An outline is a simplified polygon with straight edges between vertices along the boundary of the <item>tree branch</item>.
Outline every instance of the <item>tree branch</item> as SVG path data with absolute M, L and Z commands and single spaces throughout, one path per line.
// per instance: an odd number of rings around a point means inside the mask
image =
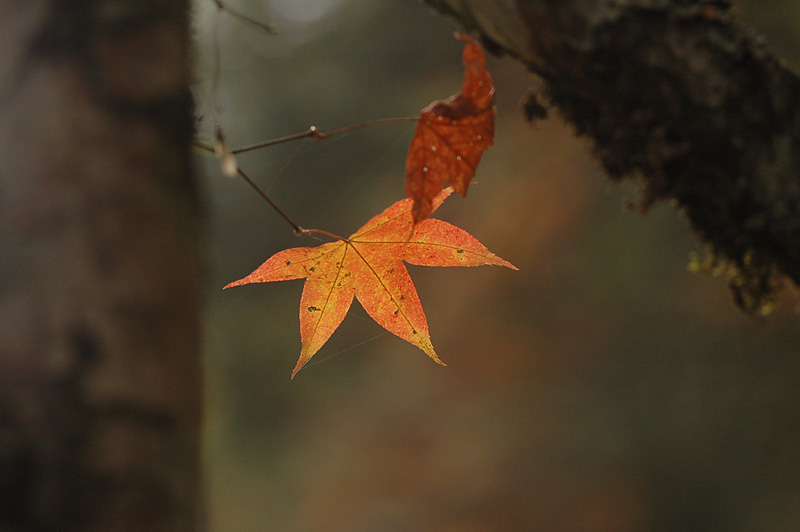
M 543 95 L 580 134 L 593 139 L 594 151 L 613 180 L 638 176 L 643 183 L 641 207 L 643 211 L 657 201 L 670 200 L 685 214 L 701 241 L 732 267 L 731 287 L 738 305 L 748 312 L 765 311 L 771 304 L 782 276 L 800 283 L 800 80 L 734 20 L 734 14 L 727 1 L 699 0 L 425 0 L 442 12 L 456 17 L 468 28 L 479 32 L 490 50 L 505 52 L 524 63 L 543 80 Z M 543 110 L 535 98 L 525 107 L 533 116 Z

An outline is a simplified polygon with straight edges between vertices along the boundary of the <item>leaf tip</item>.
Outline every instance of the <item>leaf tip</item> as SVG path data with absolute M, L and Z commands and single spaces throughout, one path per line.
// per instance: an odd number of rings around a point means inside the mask
M 429 338 L 428 337 L 426 344 L 428 345 L 422 344 L 417 344 L 433 361 L 442 366 L 447 366 L 447 364 L 442 361 L 435 352 Z
M 485 265 L 500 266 L 506 267 L 517 272 L 520 269 L 510 262 L 492 253 L 491 255 L 485 263 Z
M 291 375 L 290 379 L 293 380 L 296 375 L 302 368 L 310 358 L 305 358 L 305 360 L 302 356 L 298 361 L 296 365 L 291 374 Z
M 233 287 L 240 286 L 253 283 L 252 274 L 227 284 L 223 288 L 223 290 Z

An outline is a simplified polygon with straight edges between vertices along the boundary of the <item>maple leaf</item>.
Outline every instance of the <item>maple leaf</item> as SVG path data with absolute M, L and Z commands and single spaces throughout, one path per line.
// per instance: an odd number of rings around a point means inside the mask
M 468 36 L 456 33 L 457 38 L 466 42 L 461 59 L 465 67 L 464 83 L 459 92 L 444 101 L 434 101 L 421 112 L 410 146 L 406 161 L 405 189 L 408 196 L 414 200 L 414 221 L 418 222 L 426 218 L 433 212 L 432 200 L 442 189 L 447 181 L 461 197 L 466 196 L 468 186 L 483 153 L 493 143 L 494 129 L 494 84 L 486 66 L 486 58 L 480 45 Z
M 413 200 L 405 199 L 397 202 L 373 218 L 347 239 L 326 243 L 316 247 L 300 247 L 283 250 L 275 254 L 249 275 L 224 287 L 306 278 L 300 302 L 301 355 L 292 373 L 292 379 L 300 369 L 325 343 L 342 322 L 355 297 L 370 316 L 382 327 L 419 348 L 438 363 L 444 365 L 435 352 L 430 338 L 427 321 L 417 291 L 403 262 L 428 266 L 464 266 L 497 265 L 518 269 L 509 262 L 493 254 L 468 232 L 441 220 L 429 218 L 415 225 L 411 213 Z M 440 192 L 431 202 L 432 212 L 453 192 L 450 187 Z

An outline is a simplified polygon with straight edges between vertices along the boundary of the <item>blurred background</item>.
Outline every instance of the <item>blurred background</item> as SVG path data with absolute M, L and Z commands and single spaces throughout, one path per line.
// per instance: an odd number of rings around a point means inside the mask
M 248 286 L 222 292 L 222 286 L 249 273 L 277 250 L 316 242 L 301 239 L 240 180 L 223 178 L 213 157 L 197 154 L 207 194 L 210 276 L 207 301 L 205 454 L 210 527 L 213 532 L 291 531 L 318 532 L 673 531 L 788 531 L 800 528 L 800 342 L 797 291 L 785 291 L 778 310 L 764 321 L 744 316 L 734 306 L 724 279 L 693 275 L 686 271 L 690 251 L 703 253 L 680 216 L 668 205 L 658 205 L 645 217 L 623 210 L 624 199 L 637 200 L 634 185 L 612 186 L 590 155 L 590 148 L 553 112 L 549 120 L 527 125 L 518 108 L 532 80 L 514 60 L 489 57 L 489 66 L 498 87 L 496 144 L 484 156 L 468 199 L 451 198 L 436 215 L 469 230 L 493 251 L 521 268 L 517 273 L 503 268 L 449 269 L 410 267 L 428 316 L 434 345 L 448 367 L 439 367 L 420 351 L 383 330 L 356 304 L 336 334 L 292 382 L 289 378 L 300 352 L 298 309 L 302 281 Z M 451 34 L 460 27 L 413 0 L 228 0 L 231 6 L 255 19 L 275 22 L 282 32 L 271 38 L 216 10 L 213 0 L 196 0 L 196 95 L 200 137 L 210 139 L 217 120 L 234 147 L 302 131 L 313 124 L 324 131 L 375 118 L 415 116 L 428 102 L 454 94 L 462 84 L 461 45 Z M 413 123 L 370 127 L 321 141 L 303 140 L 239 156 L 240 164 L 298 224 L 347 235 L 403 195 L 404 161 Z M 800 61 L 800 6 L 795 0 L 737 1 L 739 17 L 797 72 Z

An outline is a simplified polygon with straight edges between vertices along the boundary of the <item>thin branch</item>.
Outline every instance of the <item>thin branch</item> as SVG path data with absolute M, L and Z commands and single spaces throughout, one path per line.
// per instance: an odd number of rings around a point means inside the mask
M 336 135 L 369 126 L 403 122 L 417 122 L 419 118 L 403 117 L 381 119 L 363 122 L 346 126 L 327 132 L 321 132 L 313 125 L 306 131 L 232 150 L 227 149 L 221 129 L 218 126 L 215 132 L 216 138 L 214 147 L 195 139 L 194 145 L 203 150 L 215 154 L 220 161 L 223 174 L 230 176 L 239 175 L 267 202 L 274 211 L 290 225 L 297 236 L 302 236 L 314 234 L 325 236 L 336 240 L 349 241 L 342 237 L 323 230 L 311 229 L 305 229 L 293 222 L 267 195 L 238 165 L 233 155 L 305 138 L 310 138 L 314 140 L 321 140 Z M 226 9 L 218 0 L 214 0 L 221 9 Z
M 248 184 L 252 188 L 269 204 L 271 208 L 291 226 L 295 234 L 299 236 L 305 235 L 307 230 L 302 228 L 291 220 L 278 206 L 278 205 L 271 200 L 261 189 L 256 183 L 249 178 L 241 168 L 237 168 L 237 172 Z
M 304 138 L 311 138 L 314 140 L 321 140 L 339 134 L 369 126 L 403 122 L 417 122 L 419 118 L 405 117 L 373 120 L 346 126 L 327 132 L 323 132 L 312 126 L 306 131 L 278 138 L 231 150 L 231 153 L 236 154 L 276 145 Z
M 271 23 L 263 23 L 249 17 L 238 11 L 231 8 L 220 0 L 213 0 L 219 11 L 225 12 L 234 18 L 245 24 L 265 32 L 271 35 L 277 35 L 279 31 L 277 27 Z
M 236 173 L 287 223 L 290 225 L 296 236 L 321 235 L 335 240 L 348 241 L 345 238 L 323 230 L 303 228 L 294 222 L 244 171 L 237 165 L 235 168 Z M 219 153 L 218 149 L 214 147 L 197 140 L 192 141 L 196 147 L 205 151 L 215 154 Z

